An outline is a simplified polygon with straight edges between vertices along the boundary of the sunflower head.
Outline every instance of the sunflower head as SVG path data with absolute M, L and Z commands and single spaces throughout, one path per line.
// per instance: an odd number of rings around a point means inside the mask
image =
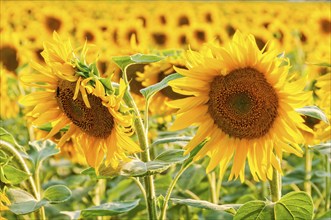
M 196 161 L 207 154 L 211 159 L 206 171 L 213 170 L 219 163 L 222 175 L 228 165 L 232 159 L 232 167 L 229 179 L 240 177 L 241 181 L 244 181 L 244 170 L 247 158 L 254 180 L 272 178 L 272 166 L 281 172 L 280 163 L 282 152 L 290 152 L 299 156 L 303 153 L 297 143 L 302 143 L 303 138 L 297 127 L 302 126 L 304 121 L 295 110 L 303 104 L 310 94 L 303 93 L 304 81 L 287 83 L 287 76 L 290 66 L 286 59 L 278 57 L 278 52 L 271 46 L 266 50 L 260 50 L 253 35 L 244 35 L 237 31 L 230 43 L 223 47 L 213 43 L 206 44 L 200 52 L 190 51 L 186 53 L 187 62 L 185 66 L 189 69 L 176 69 L 183 77 L 169 82 L 174 91 L 190 97 L 169 102 L 172 107 L 178 108 L 177 117 L 171 129 L 181 129 L 191 125 L 198 125 L 199 128 L 196 135 L 186 147 L 188 153 L 207 137 L 209 140 L 195 157 Z
M 101 78 L 98 71 L 96 63 L 89 64 L 86 60 L 88 49 L 86 43 L 81 49 L 80 54 L 76 54 L 77 50 L 73 49 L 69 40 L 66 41 L 61 39 L 58 34 L 54 33 L 52 41 L 44 43 L 44 50 L 42 54 L 45 60 L 45 66 L 35 63 L 30 64 L 36 71 L 32 73 L 25 73 L 20 76 L 21 81 L 27 85 L 38 88 L 38 91 L 32 93 L 26 96 L 21 99 L 21 104 L 27 106 L 30 111 L 26 114 L 32 119 L 31 121 L 34 126 L 41 126 L 47 123 L 51 124 L 52 128 L 45 138 L 51 138 L 64 128 L 68 128 L 58 141 L 58 147 L 65 146 L 64 144 L 71 140 L 75 145 L 79 152 L 83 152 L 87 163 L 98 171 L 101 164 L 110 165 L 114 167 L 118 166 L 120 161 L 127 159 L 126 154 L 140 151 L 139 146 L 129 138 L 134 132 L 132 126 L 134 118 L 122 100 L 126 86 L 122 80 L 118 89 L 111 86 L 111 78 Z

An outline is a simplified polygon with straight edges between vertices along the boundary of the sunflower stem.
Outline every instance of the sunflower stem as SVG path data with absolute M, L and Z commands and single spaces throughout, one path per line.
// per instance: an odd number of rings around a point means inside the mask
M 216 183 L 216 178 L 215 173 L 213 170 L 211 173 L 207 174 L 208 180 L 210 184 L 211 201 L 212 203 L 217 204 L 218 202 L 217 194 Z
M 41 193 L 40 175 L 40 169 L 42 162 L 41 162 L 36 166 L 35 170 L 34 177 L 35 182 L 38 195 L 37 200 L 40 200 L 42 196 Z M 40 214 L 43 217 L 40 219 L 46 219 L 45 211 L 43 205 L 39 210 Z
M 312 163 L 312 155 L 310 149 L 309 151 L 307 144 L 305 147 L 305 176 L 304 189 L 306 193 L 310 196 L 311 196 L 311 181 Z
M 270 188 L 271 198 L 272 202 L 276 202 L 280 200 L 281 196 L 281 177 L 277 169 L 273 168 L 272 180 L 269 180 Z
M 220 198 L 220 193 L 222 185 L 223 177 L 224 176 L 219 175 L 219 178 L 217 178 L 216 191 L 216 196 L 219 202 Z
M 130 93 L 130 89 L 129 86 L 128 86 L 124 94 L 124 99 L 127 105 L 134 110 L 135 114 L 136 117 L 134 122 L 140 146 L 143 151 L 141 154 L 141 157 L 142 161 L 146 162 L 150 161 L 150 154 L 148 144 L 148 136 L 141 117 L 140 112 L 136 105 L 133 98 Z M 148 214 L 150 220 L 154 220 L 157 219 L 156 199 L 153 175 L 149 175 L 151 176 L 145 176 L 144 179 L 147 198 L 147 202 Z
M 177 182 L 180 177 L 192 163 L 192 160 L 191 162 L 186 165 L 187 166 L 182 166 L 171 183 L 168 189 L 165 197 L 164 200 L 163 206 L 161 212 L 160 220 L 165 220 L 166 218 L 166 213 L 168 205 L 168 201 L 169 201 L 171 194 Z
M 28 178 L 27 185 L 27 191 L 33 195 L 37 200 L 40 200 L 40 195 L 37 189 L 35 182 L 29 169 L 23 158 L 20 154 L 15 148 L 15 147 L 8 143 L 1 140 L 0 141 L 0 149 L 6 153 L 13 156 L 13 160 L 20 170 L 21 170 L 27 173 L 30 177 Z M 38 219 L 46 219 L 45 217 L 45 213 L 43 207 L 38 210 L 39 211 L 34 212 L 35 218 Z

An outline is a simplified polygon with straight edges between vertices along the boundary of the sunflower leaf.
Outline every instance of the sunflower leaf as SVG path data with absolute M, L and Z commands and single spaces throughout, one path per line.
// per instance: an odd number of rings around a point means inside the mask
M 30 176 L 29 174 L 21 170 L 16 168 L 13 166 L 7 164 L 5 165 L 0 167 L 1 174 L 0 177 L 1 182 L 8 184 L 14 184 L 12 185 L 18 184 L 29 178 Z
M 51 156 L 58 154 L 60 151 L 60 150 L 56 148 L 56 144 L 53 142 L 49 140 L 45 140 L 47 141 L 37 141 L 29 142 L 29 146 L 31 147 L 29 152 L 30 158 L 36 168 L 40 163 L 44 160 Z
M 32 195 L 25 191 L 20 189 L 11 189 L 9 190 L 8 190 L 7 194 L 12 204 L 9 206 L 9 210 L 18 215 L 22 215 L 27 214 L 33 212 L 37 210 L 48 203 L 46 200 L 41 200 L 39 201 L 35 199 Z
M 82 209 L 80 215 L 83 217 L 105 216 L 111 216 L 116 215 L 127 212 L 133 209 L 138 206 L 140 200 L 138 198 L 137 200 L 121 202 L 117 202 L 105 203 L 98 206 L 94 206 L 83 210 Z
M 15 139 L 12 134 L 5 130 L 4 128 L 0 127 L 0 140 L 2 140 L 8 143 L 9 143 L 15 147 L 16 147 L 16 149 L 22 152 L 25 152 L 24 148 L 20 145 L 19 145 Z
M 331 141 L 327 141 L 329 142 L 319 144 L 317 145 L 311 146 L 310 149 L 320 152 L 321 154 L 330 155 L 331 155 Z
M 311 198 L 307 193 L 303 192 L 290 192 L 284 196 L 276 203 L 274 207 L 275 219 L 307 219 L 312 219 L 313 217 L 313 202 Z
M 316 106 L 304 106 L 306 107 L 296 109 L 297 112 L 303 115 L 305 115 L 314 118 L 318 119 L 328 124 L 329 124 L 328 118 L 322 110 Z
M 203 200 L 185 199 L 170 198 L 171 201 L 178 204 L 183 204 L 189 206 L 200 208 L 217 211 L 224 211 L 234 215 L 236 213 L 236 209 L 237 209 L 242 205 L 238 204 L 234 204 L 218 205 Z
M 171 74 L 166 77 L 160 82 L 145 88 L 140 90 L 140 91 L 145 98 L 147 100 L 148 100 L 155 94 L 159 91 L 167 87 L 168 86 L 168 82 L 173 81 L 171 80 L 177 79 L 183 77 L 183 76 L 177 73 L 173 73 L 175 74 Z
M 151 63 L 159 61 L 163 59 L 164 59 L 164 57 L 156 55 L 150 54 L 142 54 L 138 53 L 130 56 L 116 56 L 112 57 L 112 60 L 117 64 L 120 69 L 124 72 L 125 68 L 131 64 L 140 63 Z
M 277 220 L 288 219 L 312 219 L 313 215 L 313 204 L 312 200 L 310 196 L 304 192 L 291 192 L 282 197 L 279 201 L 275 203 L 268 201 L 261 201 L 257 200 L 248 202 L 239 208 L 235 216 L 234 215 L 234 220 L 245 219 L 273 219 Z
M 66 201 L 71 198 L 72 193 L 70 189 L 64 185 L 54 185 L 47 188 L 44 193 L 44 198 L 46 199 L 51 203 L 61 203 Z
M 159 139 L 154 142 L 151 144 L 151 148 L 155 146 L 161 144 L 168 143 L 177 142 L 175 143 L 182 142 L 187 142 L 191 140 L 193 138 L 191 137 L 172 137 L 168 138 L 165 138 Z

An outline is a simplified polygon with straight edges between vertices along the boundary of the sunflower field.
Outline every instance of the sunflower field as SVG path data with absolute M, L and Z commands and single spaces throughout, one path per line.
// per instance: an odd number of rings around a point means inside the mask
M 290 1 L 253 2 L 247 1 L 1 1 L 0 91 L 0 220 L 10 219 L 67 220 L 77 219 L 116 220 L 192 220 L 236 220 L 257 219 L 290 220 L 331 219 L 331 3 L 327 1 L 306 2 Z

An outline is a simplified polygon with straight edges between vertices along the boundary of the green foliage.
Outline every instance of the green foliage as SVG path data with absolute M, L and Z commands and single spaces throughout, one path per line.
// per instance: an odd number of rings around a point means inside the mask
M 172 165 L 184 162 L 190 155 L 183 156 L 184 150 L 176 149 L 171 150 L 165 151 L 156 157 L 154 160 L 146 162 L 136 159 L 134 159 L 126 163 L 122 164 L 120 170 L 115 170 L 111 167 L 101 167 L 99 170 L 100 174 L 98 176 L 93 168 L 89 168 L 83 171 L 82 174 L 88 175 L 94 178 L 101 179 L 112 178 L 116 176 L 120 175 L 128 177 L 140 177 L 149 175 L 153 175 L 161 173 L 166 170 Z
M 237 204 L 236 204 L 216 205 L 207 201 L 199 200 L 187 199 L 183 199 L 171 198 L 170 200 L 175 203 L 182 204 L 194 207 L 200 208 L 217 211 L 224 211 L 229 213 L 234 214 L 236 213 L 236 209 L 241 206 Z
M 311 149 L 325 155 L 330 155 L 331 153 L 331 141 L 329 141 L 325 143 L 321 143 L 317 145 L 311 146 L 310 149 Z
M 183 76 L 177 73 L 173 73 L 175 74 L 171 74 L 166 77 L 160 82 L 145 88 L 140 90 L 140 91 L 145 98 L 146 100 L 150 100 L 153 96 L 154 95 L 161 90 L 167 87 L 169 82 L 171 81 L 182 77 Z
M 9 207 L 12 212 L 18 215 L 22 215 L 30 213 L 35 211 L 47 204 L 47 200 L 41 200 L 39 201 L 35 199 L 32 195 L 25 191 L 20 189 L 9 189 L 7 193 L 10 199 L 11 203 L 12 203 L 10 207 Z
M 17 142 L 13 136 L 12 134 L 11 134 L 3 128 L 1 126 L 0 128 L 0 140 L 6 141 L 7 142 L 11 144 L 17 148 L 19 150 L 24 151 L 24 148 L 19 144 Z
M 30 149 L 29 153 L 31 161 L 32 161 L 35 167 L 39 167 L 39 166 L 42 162 L 43 161 L 48 158 L 59 153 L 60 152 L 58 148 L 57 149 L 55 143 L 49 140 L 45 140 L 47 141 L 34 141 L 29 143 Z
M 133 200 L 135 201 L 116 202 L 106 203 L 99 206 L 95 206 L 85 209 L 81 211 L 81 216 L 85 217 L 100 216 L 107 216 L 118 215 L 118 214 L 127 212 L 133 209 L 139 204 L 139 200 Z
M 15 185 L 20 183 L 24 181 L 30 177 L 31 176 L 27 173 L 11 165 L 5 164 L 7 165 L 0 166 L 0 172 L 1 170 L 0 178 L 1 182 L 8 184 Z
M 159 61 L 165 58 L 157 55 L 149 54 L 142 54 L 138 53 L 130 56 L 116 56 L 112 57 L 112 60 L 119 66 L 122 71 L 124 71 L 126 67 L 132 64 L 143 63 L 150 63 Z
M 282 197 L 279 201 L 274 203 L 269 201 L 261 201 L 257 200 L 248 202 L 239 208 L 235 216 L 234 215 L 234 220 L 249 219 L 257 220 L 270 219 L 280 220 L 287 219 L 306 219 L 304 220 L 312 219 L 313 215 L 313 203 L 311 197 L 307 193 L 303 192 L 291 192 Z
M 55 185 L 48 187 L 44 192 L 44 198 L 48 200 L 51 203 L 61 203 L 66 201 L 70 198 L 72 194 L 71 190 L 67 187 L 63 185 Z
M 297 112 L 303 115 L 305 115 L 314 118 L 318 119 L 328 124 L 329 124 L 328 118 L 322 110 L 316 106 L 304 106 L 306 107 L 296 109 Z

